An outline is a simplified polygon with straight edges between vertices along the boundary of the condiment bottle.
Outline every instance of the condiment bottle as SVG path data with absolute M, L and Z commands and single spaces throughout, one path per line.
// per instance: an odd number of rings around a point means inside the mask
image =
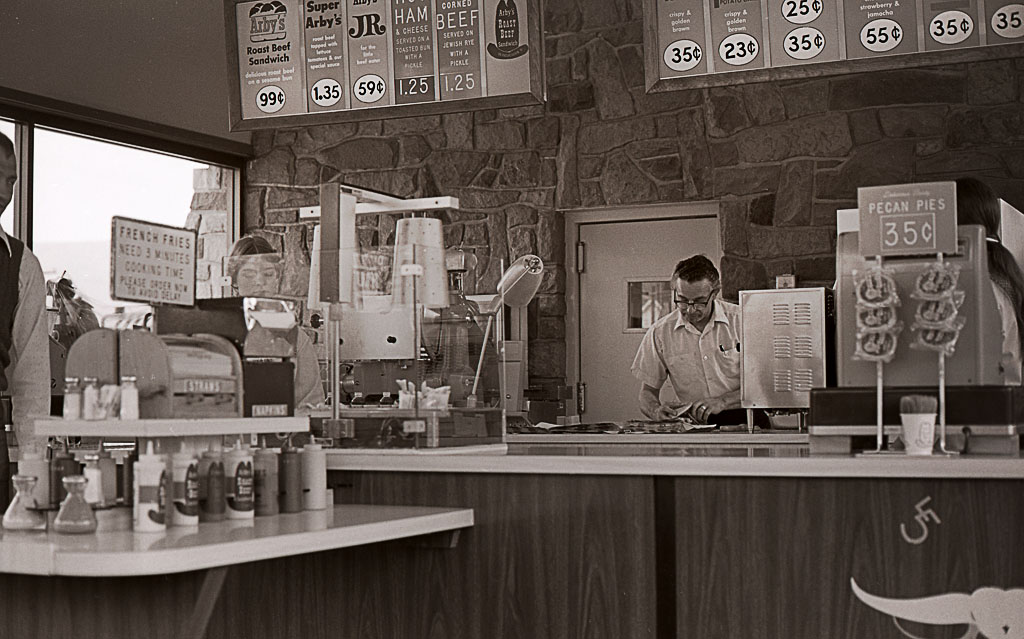
M 81 415 L 84 420 L 96 420 L 101 418 L 100 411 L 100 391 L 97 378 L 89 377 L 83 378 Z
M 225 456 L 226 476 L 226 498 L 227 506 L 226 515 L 229 520 L 235 520 L 250 519 L 254 517 L 253 470 L 253 456 L 248 446 L 239 441 Z
M 136 383 L 137 379 L 136 376 L 121 376 L 120 419 L 125 420 L 139 420 L 139 395 Z
M 198 465 L 199 485 L 199 502 L 200 506 L 199 517 L 201 522 L 207 522 L 222 521 L 225 517 L 226 502 L 225 497 L 225 474 L 222 454 L 220 450 L 212 448 L 210 450 L 204 451 Z
M 270 449 L 265 448 L 257 450 L 254 454 L 255 510 L 255 516 L 264 516 L 275 515 L 279 513 L 278 495 L 279 491 L 278 470 L 278 455 Z
M 389 391 L 384 391 L 378 403 L 381 406 L 392 406 L 396 404 L 396 400 Z
M 25 476 L 36 477 L 30 492 L 38 508 L 46 508 L 50 507 L 50 470 L 49 463 L 31 443 L 19 460 L 18 466 L 19 474 Z
M 283 447 L 279 458 L 280 498 L 280 512 L 285 513 L 294 513 L 301 512 L 303 508 L 302 497 L 301 462 L 299 451 L 289 444 Z
M 82 392 L 79 377 L 66 377 L 64 385 L 63 408 L 63 418 L 69 420 L 78 420 L 82 418 Z
M 99 456 L 96 454 L 89 454 L 84 456 L 84 468 L 82 473 L 86 481 L 84 492 L 84 498 L 87 503 L 91 505 L 105 505 L 106 499 L 103 491 L 102 474 L 99 464 Z
M 148 441 L 145 453 L 139 455 L 134 464 L 134 490 L 133 529 L 138 532 L 162 532 L 166 530 L 166 514 L 164 510 L 166 482 L 166 463 L 163 456 L 153 453 L 153 441 Z
M 58 505 L 62 503 L 67 494 L 61 479 L 66 476 L 80 474 L 80 467 L 78 463 L 66 448 L 56 452 L 51 459 L 50 464 L 50 479 L 49 484 L 50 494 L 49 505 Z
M 365 399 L 361 391 L 355 391 L 351 400 L 350 403 L 351 406 L 360 406 L 365 405 Z
M 100 448 L 97 454 L 104 500 L 107 505 L 111 505 L 117 502 L 117 464 L 109 451 L 104 450 L 101 443 Z
M 53 523 L 54 530 L 59 533 L 87 533 L 95 531 L 97 527 L 97 521 L 91 506 L 86 502 L 84 494 L 88 480 L 83 475 L 71 475 L 62 478 L 67 496 L 62 503 L 59 511 Z
M 184 450 L 183 443 L 180 451 L 172 455 L 173 499 L 170 524 L 177 526 L 199 526 L 199 499 L 198 472 L 196 460 L 192 454 Z
M 36 509 L 38 506 L 33 495 L 33 490 L 36 485 L 36 477 L 17 474 L 12 479 L 16 491 L 16 495 L 5 512 L 2 520 L 3 528 L 7 530 L 37 530 L 42 531 L 46 529 L 46 517 L 44 513 Z
M 121 482 L 120 491 L 120 496 L 124 505 L 132 505 L 134 497 L 134 465 L 139 456 L 139 451 L 137 445 L 123 461 L 120 470 Z
M 304 446 L 301 458 L 302 494 L 302 502 L 304 510 L 326 510 L 326 452 L 319 443 L 309 443 Z

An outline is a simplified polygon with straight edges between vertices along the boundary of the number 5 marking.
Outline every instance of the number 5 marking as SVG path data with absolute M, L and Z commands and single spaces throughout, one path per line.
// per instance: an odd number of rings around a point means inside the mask
M 930 502 L 931 497 L 927 496 L 915 505 L 915 509 L 918 514 L 913 517 L 921 529 L 921 534 L 917 537 L 910 537 L 907 532 L 905 524 L 900 523 L 900 531 L 903 538 L 906 542 L 914 545 L 918 545 L 924 542 L 927 538 L 929 531 L 927 524 L 928 519 L 933 520 L 937 525 L 942 523 L 935 511 L 929 508 L 925 509 L 925 506 Z

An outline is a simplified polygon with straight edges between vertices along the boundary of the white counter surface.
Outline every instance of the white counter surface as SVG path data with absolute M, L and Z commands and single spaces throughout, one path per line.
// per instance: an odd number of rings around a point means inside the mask
M 993 478 L 1024 479 L 1024 458 L 970 456 L 948 458 L 943 456 L 911 457 L 900 455 L 865 456 L 766 456 L 773 453 L 768 447 L 754 447 L 691 449 L 666 447 L 658 456 L 618 455 L 614 456 L 506 455 L 392 455 L 385 451 L 377 451 L 377 455 L 351 454 L 338 450 L 327 452 L 329 470 L 422 472 L 624 475 L 695 476 L 724 476 L 872 478 Z
M 328 510 L 256 518 L 248 521 L 230 521 L 200 524 L 198 528 L 171 527 L 166 533 L 137 533 L 130 531 L 108 531 L 79 535 L 4 531 L 0 540 L 0 572 L 39 575 L 84 576 L 90 577 L 151 575 L 177 573 L 368 544 L 469 527 L 474 524 L 473 509 L 390 506 L 336 505 Z

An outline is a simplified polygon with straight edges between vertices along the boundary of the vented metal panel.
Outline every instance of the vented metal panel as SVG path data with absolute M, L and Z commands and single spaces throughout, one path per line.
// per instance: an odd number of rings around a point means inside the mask
M 811 388 L 825 386 L 824 288 L 740 291 L 742 335 L 741 401 L 744 408 L 808 408 Z

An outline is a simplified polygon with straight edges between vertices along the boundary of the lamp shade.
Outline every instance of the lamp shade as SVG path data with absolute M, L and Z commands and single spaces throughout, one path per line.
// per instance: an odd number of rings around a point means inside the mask
M 511 264 L 502 276 L 497 285 L 497 292 L 507 306 L 516 308 L 528 305 L 535 295 L 540 285 L 543 272 L 543 262 L 537 255 L 524 255 Z
M 413 305 L 415 292 L 415 303 L 431 307 L 443 307 L 448 305 L 448 291 L 441 219 L 419 217 L 401 219 L 397 221 L 393 273 L 393 304 L 404 305 Z

